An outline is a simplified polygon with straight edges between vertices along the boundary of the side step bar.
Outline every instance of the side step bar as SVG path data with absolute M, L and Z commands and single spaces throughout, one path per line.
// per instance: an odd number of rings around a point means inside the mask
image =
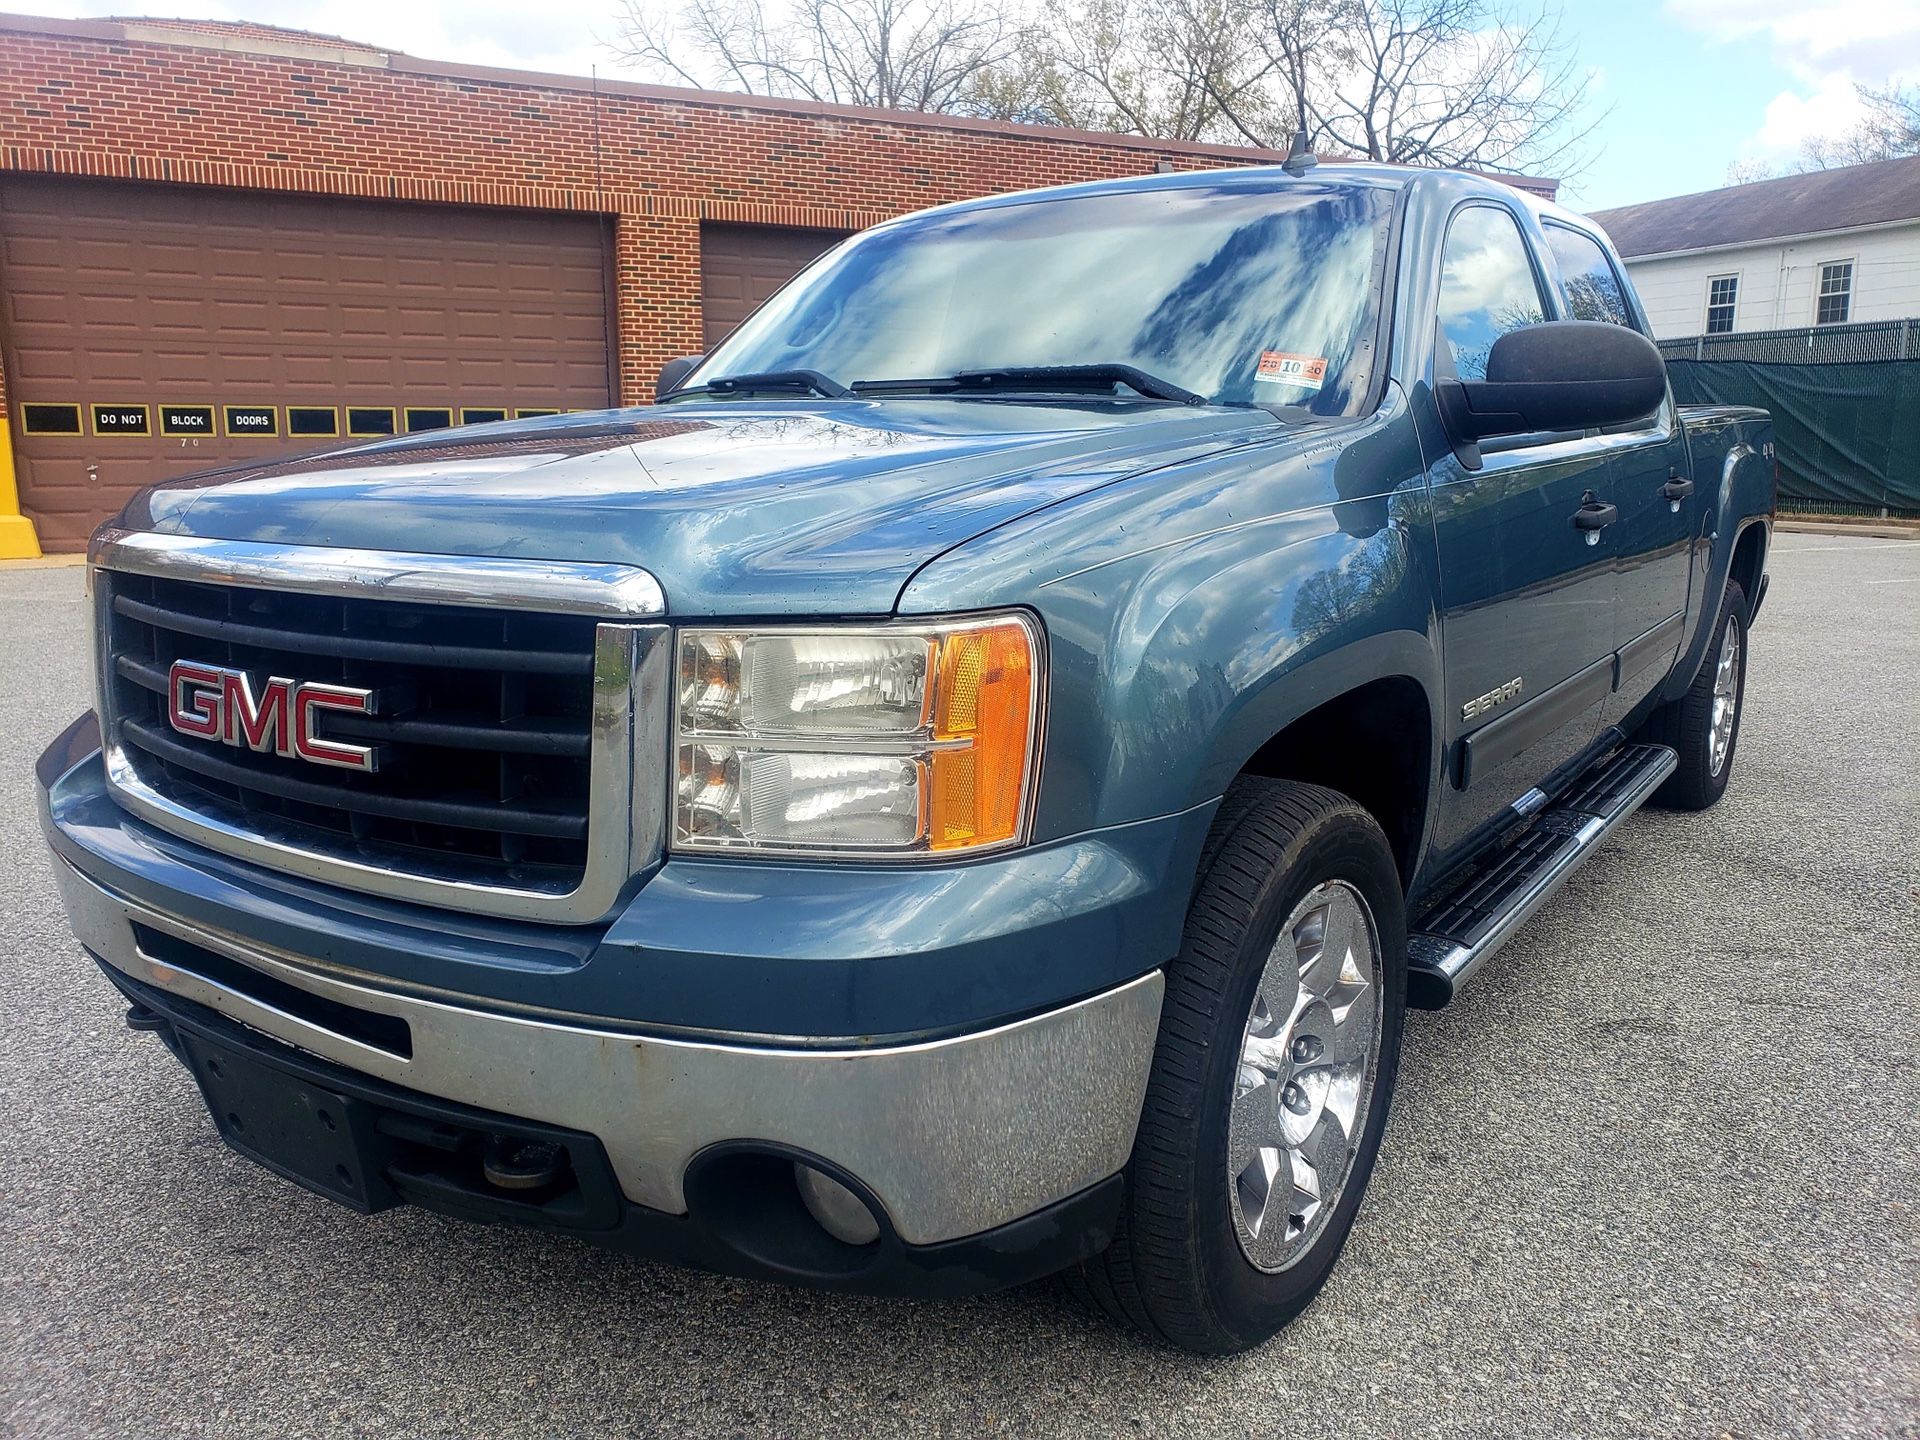
M 1664 746 L 1636 745 L 1621 749 L 1586 774 L 1473 879 L 1422 914 L 1410 928 L 1408 1005 L 1435 1010 L 1447 1004 L 1461 985 L 1527 921 L 1595 852 L 1614 826 L 1637 809 L 1678 766 L 1675 751 Z

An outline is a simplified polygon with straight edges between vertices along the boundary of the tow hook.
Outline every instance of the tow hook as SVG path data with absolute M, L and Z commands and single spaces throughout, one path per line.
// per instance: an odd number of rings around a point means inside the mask
M 519 1191 L 540 1189 L 557 1181 L 568 1167 L 565 1148 L 551 1142 L 496 1135 L 488 1136 L 483 1156 L 482 1168 L 485 1179 L 496 1188 Z

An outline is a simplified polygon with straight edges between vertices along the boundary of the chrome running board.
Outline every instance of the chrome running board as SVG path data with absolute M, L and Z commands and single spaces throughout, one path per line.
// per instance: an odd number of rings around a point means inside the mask
M 1502 852 L 1497 853 L 1471 880 L 1429 908 L 1412 924 L 1409 943 L 1408 1005 L 1435 1010 L 1447 1004 L 1458 990 L 1595 852 L 1614 827 L 1642 805 L 1677 766 L 1676 752 L 1663 746 L 1633 745 L 1621 749 L 1586 774 Z

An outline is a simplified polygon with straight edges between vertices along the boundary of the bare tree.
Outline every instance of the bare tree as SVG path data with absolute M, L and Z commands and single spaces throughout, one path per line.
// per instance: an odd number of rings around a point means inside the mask
M 1496 4 L 1489 0 L 1252 0 L 1259 6 L 1250 37 L 1271 62 L 1279 102 L 1252 114 L 1228 97 L 1220 97 L 1224 114 L 1241 136 L 1260 145 L 1284 145 L 1299 126 L 1315 150 L 1397 163 L 1439 165 L 1505 172 L 1527 169 L 1572 172 L 1596 120 L 1582 123 L 1590 77 L 1560 32 L 1560 12 L 1552 4 Z
M 1904 86 L 1895 82 L 1880 90 L 1865 86 L 1855 87 L 1866 114 L 1852 129 L 1839 137 L 1815 138 L 1807 143 L 1802 169 L 1822 169 L 1910 156 L 1920 154 L 1920 86 Z
M 1274 66 L 1250 40 L 1250 0 L 1084 0 L 1048 39 L 1042 52 L 1053 106 L 1060 120 L 1083 128 L 1183 140 L 1209 139 L 1229 133 L 1228 105 L 1247 115 L 1264 115 L 1270 102 L 1265 87 Z
M 1728 186 L 1738 186 L 1776 178 L 1787 172 L 1782 168 L 1769 165 L 1762 161 L 1751 159 L 1741 159 L 1730 163 L 1726 170 L 1724 183 Z
M 686 0 L 672 11 L 662 11 L 655 0 L 624 0 L 615 49 L 626 61 L 667 79 L 705 88 L 718 87 L 759 94 L 907 110 L 973 113 L 996 106 L 991 80 L 997 71 L 1016 69 L 1022 58 L 1024 29 L 994 0 L 697 0 Z
M 625 0 L 617 49 L 628 61 L 664 78 L 688 84 L 852 104 L 979 115 L 1184 140 L 1243 141 L 1280 149 L 1304 126 L 1314 149 L 1324 154 L 1503 171 L 1552 168 L 1567 174 L 1590 127 L 1579 124 L 1588 78 L 1561 38 L 1554 0 L 1054 0 L 1043 26 L 1024 19 L 1020 0 Z
M 1100 130 L 1110 128 L 1093 120 L 1082 107 L 1072 83 L 1055 62 L 1047 36 L 1037 30 L 1029 31 L 1017 57 L 981 69 L 956 108 L 959 113 L 1026 124 L 1070 126 Z

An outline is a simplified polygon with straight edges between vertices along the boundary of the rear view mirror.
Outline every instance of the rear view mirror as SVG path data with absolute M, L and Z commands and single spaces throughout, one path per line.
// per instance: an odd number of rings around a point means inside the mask
M 688 356 L 673 359 L 665 363 L 659 371 L 655 389 L 655 399 L 663 398 L 676 389 L 699 364 L 703 356 Z
M 1525 326 L 1500 336 L 1490 348 L 1484 380 L 1439 379 L 1435 387 L 1443 418 L 1456 440 L 1466 444 L 1497 435 L 1582 430 L 1627 423 L 1653 415 L 1666 395 L 1667 378 L 1663 359 L 1652 342 L 1636 331 L 1608 323 L 1591 321 L 1555 321 Z

